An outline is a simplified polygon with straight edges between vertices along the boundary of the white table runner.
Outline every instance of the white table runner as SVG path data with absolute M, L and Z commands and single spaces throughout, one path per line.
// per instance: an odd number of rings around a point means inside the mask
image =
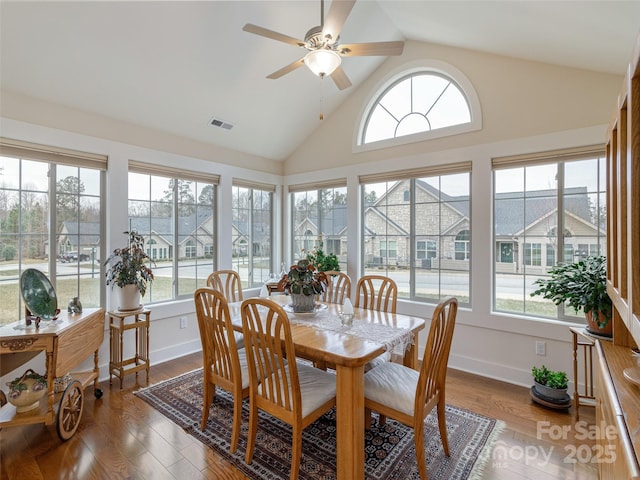
M 325 309 L 312 314 L 296 314 L 291 312 L 287 312 L 291 324 L 304 325 L 355 336 L 367 340 L 379 343 L 383 345 L 387 351 L 392 351 L 398 354 L 403 354 L 410 345 L 413 344 L 414 338 L 413 332 L 409 329 L 394 327 L 390 325 L 381 323 L 374 323 L 366 321 L 358 320 L 358 311 L 355 315 L 351 326 L 343 326 L 340 319 L 333 314 L 329 310 Z

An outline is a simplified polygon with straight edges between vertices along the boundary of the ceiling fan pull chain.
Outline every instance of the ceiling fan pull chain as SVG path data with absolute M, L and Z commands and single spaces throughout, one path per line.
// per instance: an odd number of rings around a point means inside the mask
M 321 81 L 320 92 L 320 110 L 319 119 L 321 122 L 324 118 L 323 111 L 324 85 L 324 82 L 325 76 L 323 73 L 320 77 Z

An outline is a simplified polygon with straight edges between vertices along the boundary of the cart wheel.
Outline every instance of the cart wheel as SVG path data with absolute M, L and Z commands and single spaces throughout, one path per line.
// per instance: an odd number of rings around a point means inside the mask
M 61 397 L 57 417 L 57 422 L 56 426 L 58 435 L 62 441 L 66 441 L 74 435 L 79 425 L 80 420 L 82 416 L 84 403 L 83 389 L 81 383 L 76 379 L 69 383 Z
M 96 399 L 100 399 L 103 395 L 103 390 L 98 388 L 94 390 L 94 395 Z

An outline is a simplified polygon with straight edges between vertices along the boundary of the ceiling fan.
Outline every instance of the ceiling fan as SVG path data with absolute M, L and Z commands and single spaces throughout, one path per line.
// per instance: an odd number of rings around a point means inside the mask
M 379 42 L 355 44 L 339 44 L 339 36 L 343 26 L 357 0 L 332 0 L 326 19 L 324 17 L 324 0 L 321 0 L 320 25 L 310 28 L 303 41 L 268 29 L 251 24 L 247 24 L 243 27 L 244 31 L 293 45 L 308 50 L 304 57 L 299 59 L 267 76 L 270 79 L 276 79 L 305 65 L 315 74 L 321 77 L 330 76 L 340 91 L 353 85 L 341 66 L 342 57 L 365 56 L 385 56 L 402 54 L 404 42 L 400 41 Z

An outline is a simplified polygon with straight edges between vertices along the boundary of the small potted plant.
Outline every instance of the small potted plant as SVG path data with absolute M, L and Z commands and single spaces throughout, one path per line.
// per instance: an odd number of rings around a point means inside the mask
M 312 252 L 308 253 L 306 257 L 308 261 L 316 267 L 318 271 L 322 272 L 331 271 L 340 271 L 340 265 L 337 256 L 333 253 L 326 254 L 323 250 L 323 242 L 320 241 L 319 245 L 315 247 Z
M 532 367 L 532 373 L 535 383 L 535 389 L 536 393 L 549 400 L 559 402 L 565 401 L 567 396 L 568 378 L 566 372 L 549 370 L 544 364 L 542 367 Z
M 569 264 L 559 264 L 549 270 L 550 278 L 546 279 L 539 279 L 534 282 L 539 288 L 530 294 L 533 296 L 540 295 L 544 298 L 552 300 L 555 305 L 565 303 L 577 311 L 583 310 L 587 321 L 587 331 L 598 335 L 610 337 L 612 333 L 611 317 L 612 313 L 612 302 L 606 291 L 606 259 L 602 256 L 591 256 L 584 260 Z
M 327 284 L 327 278 L 324 272 L 318 271 L 314 265 L 306 258 L 300 260 L 290 268 L 289 272 L 282 277 L 277 288 L 283 290 L 285 294 L 290 294 L 292 299 L 292 310 L 296 313 L 302 313 L 314 311 L 315 305 L 315 296 L 325 291 Z
M 120 303 L 119 310 L 125 311 L 141 309 L 140 297 L 145 295 L 148 286 L 155 278 L 149 265 L 155 264 L 144 250 L 144 237 L 136 231 L 123 232 L 129 237 L 129 243 L 127 247 L 115 249 L 105 262 L 108 267 L 106 274 L 106 285 L 115 285 L 120 287 Z

